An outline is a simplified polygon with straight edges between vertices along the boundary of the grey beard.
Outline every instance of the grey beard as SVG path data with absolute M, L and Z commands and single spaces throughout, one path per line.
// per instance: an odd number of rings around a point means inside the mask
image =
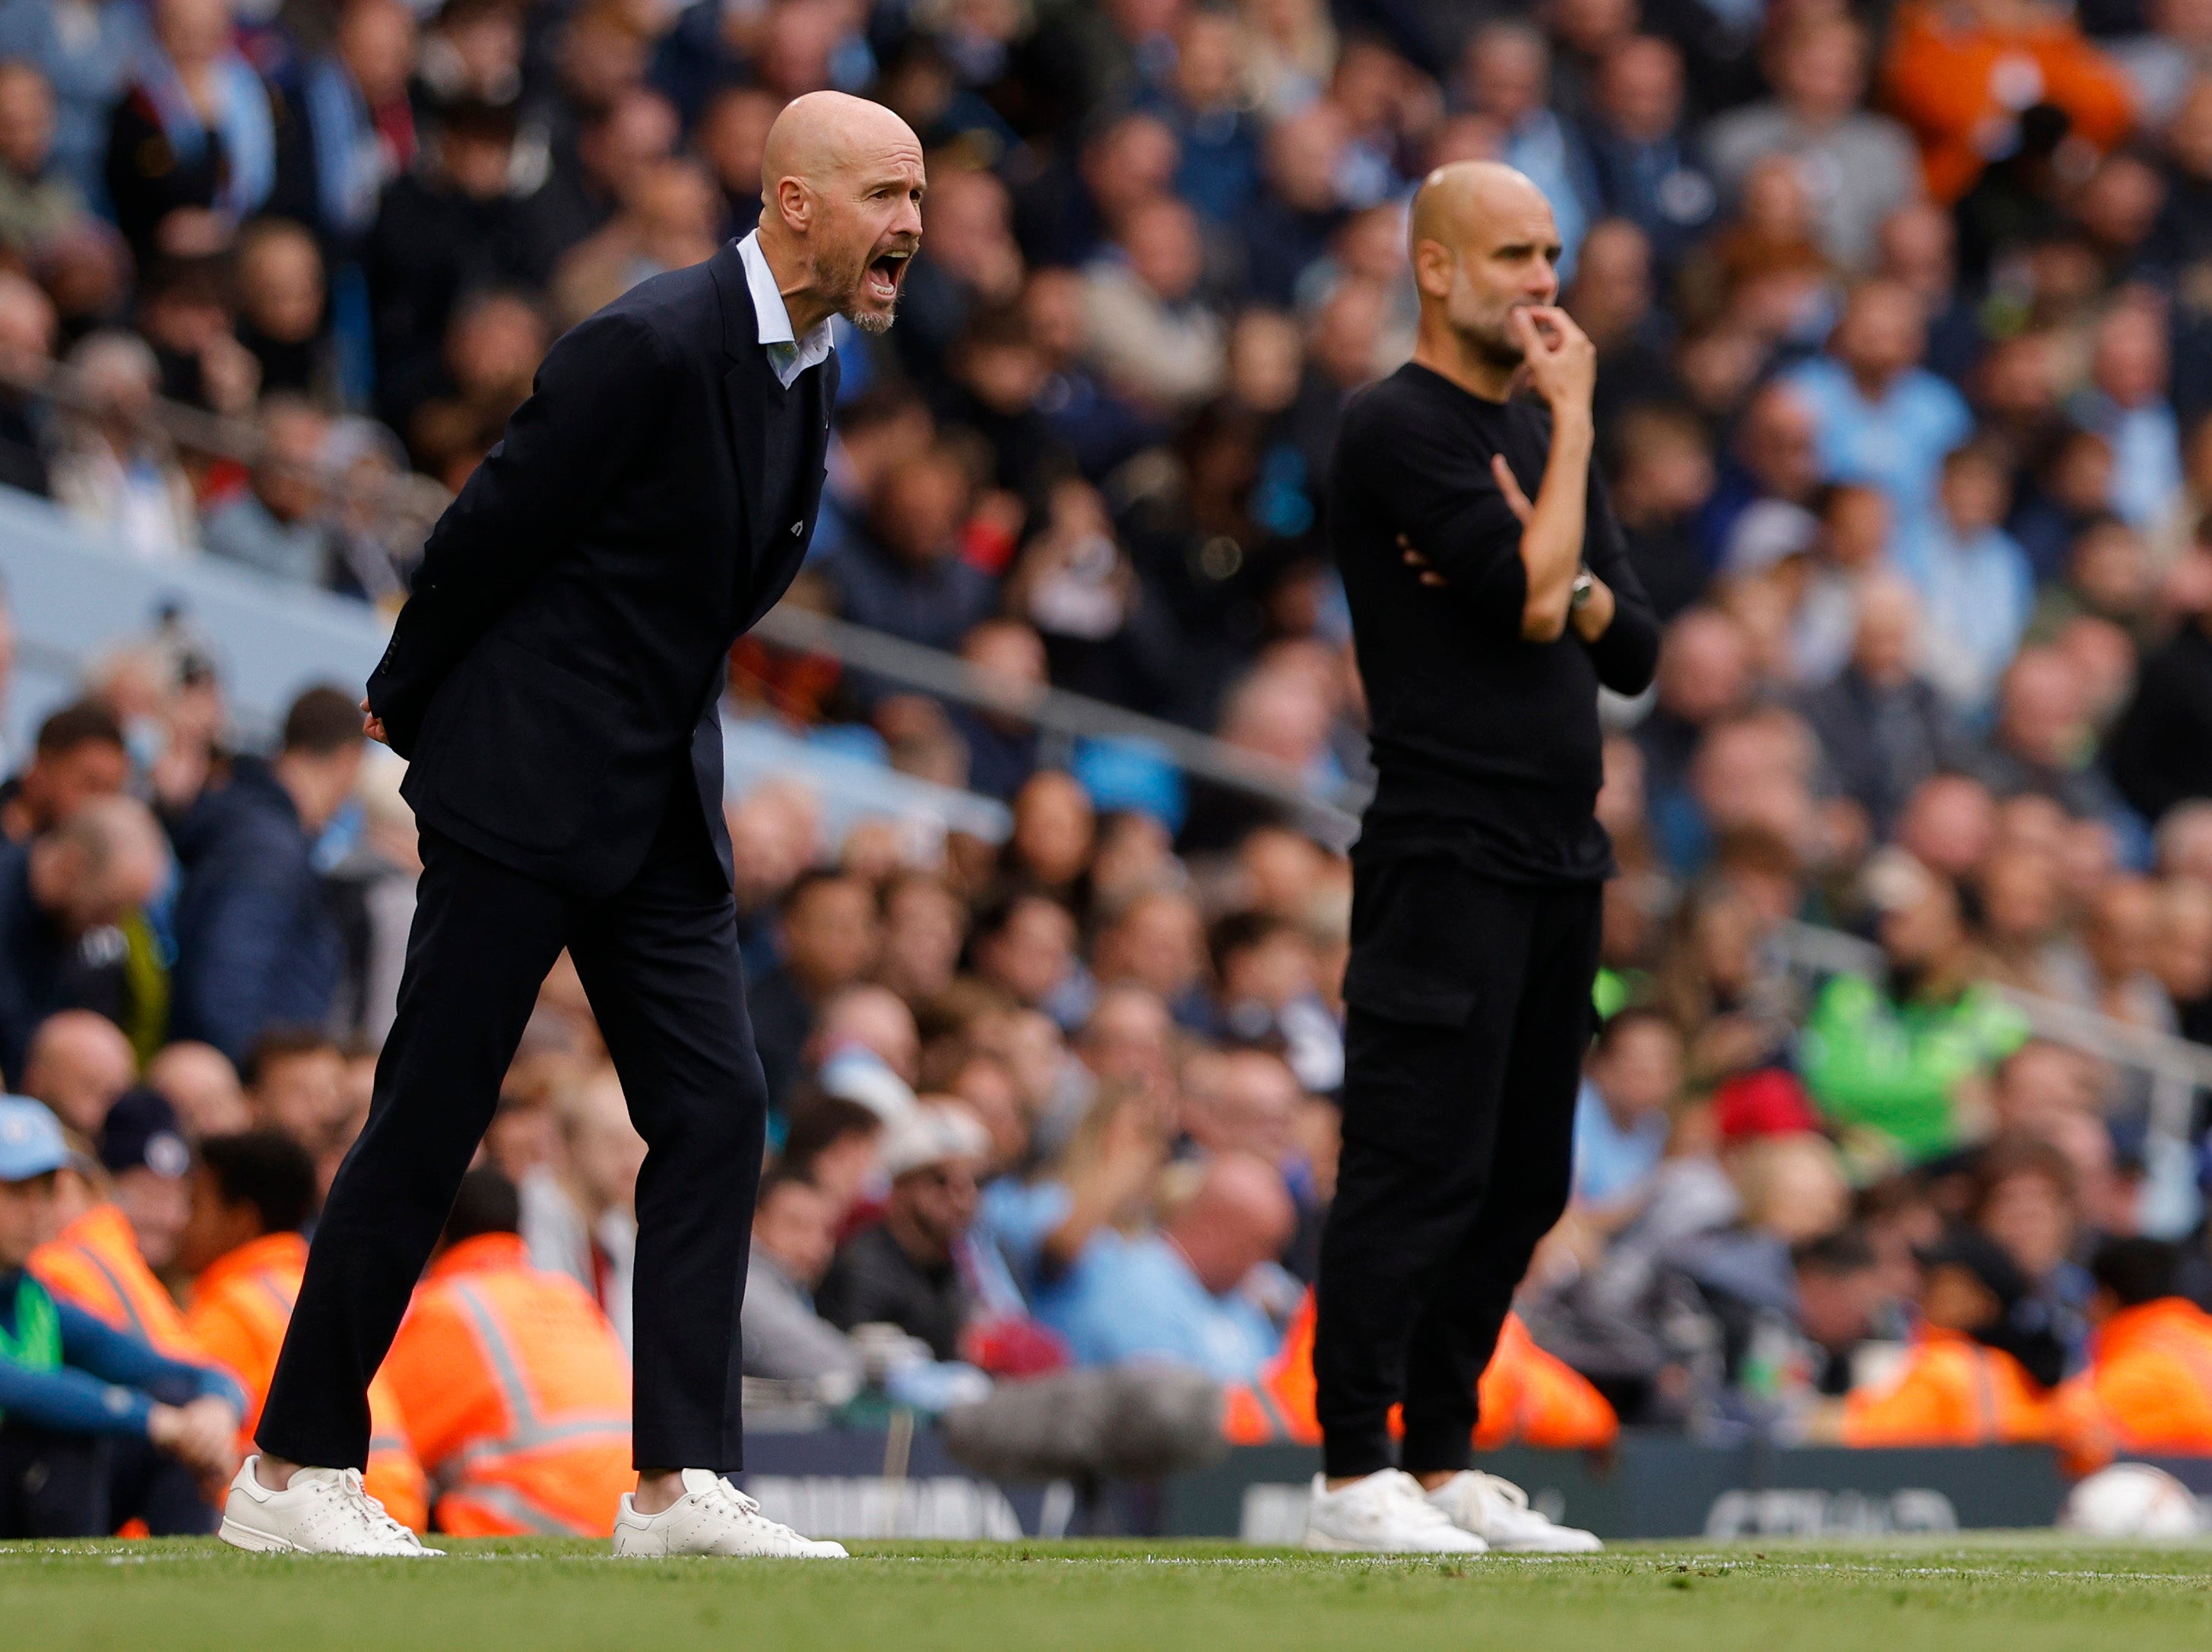
M 860 331 L 872 335 L 880 335 L 888 331 L 895 321 L 895 307 L 893 312 L 879 313 L 872 312 L 843 312 L 847 319 Z

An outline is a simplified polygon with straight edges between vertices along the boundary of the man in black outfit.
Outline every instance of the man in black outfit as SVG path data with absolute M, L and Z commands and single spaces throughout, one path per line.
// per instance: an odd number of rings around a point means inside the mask
M 1574 1103 L 1587 1041 L 1609 843 L 1593 811 L 1601 777 L 1597 689 L 1638 693 L 1652 677 L 1658 630 L 1590 463 L 1595 350 L 1555 300 L 1559 235 L 1547 200 L 1522 173 L 1493 163 L 1462 163 L 1431 173 L 1414 200 L 1410 238 L 1422 313 L 1414 361 L 1351 404 L 1342 428 L 1332 490 L 1332 531 L 1352 615 L 1379 781 L 1355 851 L 1342 1161 L 1320 1259 L 1316 1366 L 1326 1471 L 1315 1483 L 1307 1544 L 1319 1549 L 1435 1551 L 1596 1547 L 1595 1539 L 1545 1521 L 1504 1481 L 1468 1471 L 1477 1385 L 1535 1243 L 1563 1212 L 1569 1193 Z M 1402 1402 L 1405 1434 L 1393 1468 L 1388 1412 Z
M 839 313 L 868 331 L 887 328 L 920 228 L 923 155 L 907 125 L 879 106 L 826 92 L 790 104 L 767 140 L 768 203 L 757 232 L 700 265 L 650 279 L 567 334 L 546 357 L 530 398 L 439 525 L 364 706 L 368 732 L 412 760 L 404 788 L 420 827 L 424 867 L 403 981 L 366 1127 L 339 1171 L 320 1221 L 257 1442 L 231 1491 L 222 1534 L 249 1549 L 424 1554 L 359 1486 L 370 1430 L 366 1395 L 493 1110 L 541 982 L 564 946 L 574 959 L 648 1152 L 638 1183 L 634 1443 L 640 1486 L 617 1517 L 617 1553 L 842 1555 L 768 1521 L 721 1477 L 741 1467 L 739 1315 L 767 1103 L 740 980 L 718 713 L 730 647 L 784 592 L 801 562 L 818 502 L 837 373 L 828 325 Z

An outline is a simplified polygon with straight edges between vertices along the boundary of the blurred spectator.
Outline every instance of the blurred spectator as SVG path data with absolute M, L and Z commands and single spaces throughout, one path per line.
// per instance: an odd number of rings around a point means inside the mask
M 39 726 L 30 762 L 0 787 L 0 834 L 11 842 L 22 842 L 67 819 L 88 800 L 121 793 L 131 777 L 131 762 L 122 727 L 111 709 L 96 699 L 72 702 L 48 715 Z
M 166 1356 L 143 1339 L 111 1327 L 70 1300 L 58 1301 L 26 1269 L 53 1225 L 57 1178 L 70 1157 L 61 1129 L 35 1102 L 0 1097 L 0 1281 L 8 1305 L 7 1339 L 0 1357 L 0 1392 L 7 1409 L 0 1427 L 1 1533 L 11 1538 L 101 1537 L 133 1518 L 160 1534 L 205 1534 L 215 1521 L 197 1481 L 232 1473 L 240 1400 L 236 1384 L 199 1357 L 189 1363 Z
M 2085 686 L 2075 663 L 2052 647 L 2030 647 L 2015 656 L 2001 683 L 1999 705 L 1991 741 L 1977 759 L 1974 770 L 1993 794 L 2003 799 L 2027 793 L 2051 799 L 2075 820 L 2105 819 L 2117 802 L 2111 783 L 2094 763 L 2087 726 Z
M 0 9 L 0 58 L 24 61 L 38 70 L 55 94 L 54 149 L 57 159 L 87 200 L 104 200 L 102 166 L 107 149 L 111 112 L 129 88 L 134 70 L 155 47 L 144 8 L 106 0 L 68 12 L 45 0 L 9 0 Z
M 1224 366 L 1224 336 L 1219 319 L 1196 297 L 1202 266 L 1202 246 L 1194 214 L 1178 200 L 1164 196 L 1135 204 L 1119 225 L 1111 252 L 1091 264 L 1086 273 L 1085 319 L 1091 362 L 1109 382 L 1146 404 L 1165 411 L 1183 411 L 1210 397 L 1220 386 Z
M 559 1093 L 555 1102 L 562 1148 L 553 1162 L 528 1174 L 520 1187 L 520 1227 L 532 1266 L 574 1279 L 599 1305 L 626 1351 L 630 1345 L 632 1283 L 636 1257 L 635 1185 L 647 1149 L 634 1126 L 619 1083 L 611 1069 L 602 1069 Z
M 326 406 L 339 396 L 338 365 L 325 331 L 327 286 L 322 255 L 313 236 L 295 223 L 264 217 L 247 225 L 239 238 L 236 258 L 238 305 L 237 337 L 257 362 L 261 391 L 294 394 Z M 390 3 L 392 0 L 363 0 L 364 9 Z
M 398 1400 L 411 1448 L 436 1487 L 434 1516 L 439 1530 L 458 1535 L 507 1536 L 550 1532 L 580 1537 L 611 1535 L 621 1497 L 631 1482 L 629 1361 L 604 1314 L 573 1279 L 533 1267 L 519 1233 L 520 1206 L 514 1186 L 494 1170 L 477 1168 L 465 1175 L 439 1244 L 379 1374 Z
M 823 1394 L 858 1390 L 864 1371 L 864 1356 L 844 1333 L 816 1313 L 811 1295 L 835 1256 L 837 1212 L 831 1197 L 787 1168 L 769 1174 L 763 1181 L 756 1207 L 742 1327 L 744 1375 L 811 1382 Z
M 332 576 L 332 547 L 323 519 L 322 465 L 331 434 L 328 420 L 303 399 L 271 397 L 263 404 L 258 421 L 264 444 L 250 489 L 210 513 L 203 526 L 203 542 L 207 551 L 296 584 L 322 586 Z
M 251 1119 L 235 1068 L 223 1054 L 204 1043 L 181 1040 L 169 1044 L 145 1067 L 144 1082 L 172 1104 L 186 1139 L 194 1142 L 212 1135 L 235 1133 L 248 1127 Z
M 86 1006 L 125 1013 L 128 989 L 119 973 L 124 954 L 115 927 L 148 902 L 169 876 L 168 850 L 151 815 L 134 799 L 118 797 L 90 802 L 30 842 L 0 847 L 0 1072 L 22 1075 L 34 1031 L 47 1017 L 62 1010 Z
M 1680 1035 L 1670 1019 L 1658 1010 L 1631 1007 L 1603 1022 L 1586 1067 L 1585 1079 L 1577 1102 L 1574 1197 L 1583 1220 L 1601 1212 L 1632 1212 L 1663 1153 L 1671 1127 L 1669 1111 L 1681 1087 L 1683 1055 Z
M 2105 437 L 2112 452 L 2112 471 L 2108 497 L 2111 508 L 2132 525 L 2147 529 L 2167 513 L 2181 488 L 2179 425 L 2166 397 L 2169 362 L 2166 327 L 2161 316 L 2147 303 L 2118 304 L 2098 325 L 2092 359 L 2091 382 L 2075 412 L 2078 422 Z
M 774 967 L 750 978 L 746 997 L 773 1107 L 781 1112 L 787 1104 L 818 1014 L 835 993 L 859 981 L 873 966 L 881 940 L 873 895 L 861 880 L 830 872 L 815 872 L 800 878 L 784 894 L 777 930 L 778 955 Z
M 469 102 L 443 107 L 423 165 L 395 179 L 386 191 L 364 259 L 374 318 L 378 411 L 389 425 L 406 430 L 411 412 L 434 387 L 449 322 L 460 302 L 482 288 L 538 288 L 548 271 L 526 237 L 520 204 L 509 192 L 517 124 L 512 108 Z
M 1891 212 L 1922 191 L 1919 161 L 1909 137 L 1891 118 L 1861 107 L 1868 76 L 1868 41 L 1864 27 L 1848 17 L 1809 14 L 1769 27 L 1765 62 L 1774 97 L 1720 115 L 1706 131 L 1708 152 L 1723 189 L 1735 190 L 1759 157 L 1779 153 L 1796 159 L 1811 194 L 1824 250 L 1841 268 L 1863 268 L 1873 253 L 1875 227 Z
M 352 697 L 329 687 L 303 692 L 287 713 L 280 751 L 272 761 L 236 758 L 228 783 L 207 793 L 174 829 L 182 879 L 174 920 L 178 950 L 175 1025 L 180 1036 L 203 1039 L 236 1060 L 268 1026 L 286 1023 L 319 1024 L 329 1014 L 339 979 L 339 940 L 313 858 L 315 841 L 353 793 L 364 746 L 359 713 Z
M 2043 0 L 1981 0 L 1948 9 L 1928 0 L 1912 0 L 1898 12 L 1883 70 L 1887 101 L 1919 139 L 1930 191 L 1942 202 L 1954 202 L 1975 183 L 1988 156 L 2007 153 L 2025 111 L 2048 106 L 2061 117 L 2059 126 L 2101 149 L 2126 136 L 2134 115 L 2127 82 L 2117 69 L 2083 38 L 2070 15 Z
M 1936 481 L 1942 457 L 1966 440 L 1972 429 L 1971 415 L 1956 391 L 1919 365 L 1926 347 L 1924 313 L 1919 298 L 1899 282 L 1871 279 L 1853 288 L 1824 353 L 1789 373 L 1787 380 L 1812 409 L 1821 469 L 1830 479 L 1876 485 L 1890 498 L 1900 531 L 1918 531 L 1934 507 Z
M 1888 1383 L 1855 1391 L 1843 1404 L 1834 1426 L 1842 1443 L 1856 1446 L 1960 1446 L 2045 1442 L 2052 1431 L 2048 1400 L 2043 1388 L 1992 1337 L 2001 1339 L 2007 1314 L 2026 1292 L 2026 1282 L 1999 1247 L 1969 1230 L 1953 1232 L 1925 1258 L 1918 1335 L 1902 1367 Z
M 2185 799 L 2212 797 L 2212 552 L 2193 551 L 2193 565 L 2206 588 L 2169 640 L 2146 657 L 2130 706 L 2112 734 L 2109 757 L 2112 776 L 2129 802 L 2148 819 L 2157 820 Z
M 2062 1437 L 2077 1470 L 2096 1467 L 2119 1453 L 2144 1455 L 2200 1453 L 2212 1447 L 2212 1318 L 2179 1292 L 2176 1248 L 2151 1239 L 2109 1239 L 2097 1248 L 2089 1266 L 2096 1287 L 2089 1310 L 2094 1329 L 2088 1366 L 2066 1383 L 2057 1397 Z
M 1857 620 L 1850 660 L 1835 679 L 1806 696 L 1802 708 L 1839 792 L 1864 810 L 1877 837 L 1888 838 L 1911 792 L 1954 757 L 1957 744 L 1949 715 L 1919 665 L 1928 654 L 1919 604 L 1911 587 L 1893 575 L 1872 575 L 1857 593 Z
M 0 59 L 0 245 L 26 264 L 43 255 L 70 234 L 87 228 L 88 206 L 78 185 L 53 160 L 56 115 L 53 92 L 35 66 L 19 59 Z M 0 13 L 0 33 L 6 28 L 5 15 Z
M 837 593 L 839 611 L 847 619 L 924 646 L 949 650 L 991 609 L 993 594 L 990 578 L 962 556 L 959 535 L 970 501 L 970 479 L 956 452 L 942 445 L 900 461 L 884 471 L 871 492 L 867 533 L 851 539 L 818 565 Z
M 111 1108 L 130 1087 L 135 1076 L 135 1061 L 128 1042 L 108 1017 L 88 1010 L 62 1010 L 44 1020 L 32 1039 L 15 1088 L 46 1105 L 64 1125 L 88 1141 L 100 1141 Z
M 982 1129 L 964 1107 L 931 1100 L 888 1127 L 881 1151 L 883 1172 L 890 1183 L 881 1221 L 860 1232 L 840 1249 L 818 1289 L 822 1317 L 848 1332 L 862 1325 L 890 1324 L 924 1343 L 940 1363 L 961 1358 L 962 1338 L 975 1303 L 962 1265 L 976 1208 L 977 1176 L 989 1145 Z
M 1190 1367 L 1226 1382 L 1251 1382 L 1274 1350 L 1279 1333 L 1259 1298 L 1245 1292 L 1251 1276 L 1282 1251 L 1292 1231 L 1296 1212 L 1279 1173 L 1264 1160 L 1242 1152 L 1226 1152 L 1206 1160 L 1180 1207 L 1158 1230 L 1131 1239 L 1109 1228 L 1096 1232 L 1060 1279 L 1039 1298 L 1039 1317 L 1066 1338 L 1078 1364 L 1103 1366 L 1152 1358 Z
M 1571 280 L 1580 239 L 1597 214 L 1598 189 L 1587 155 L 1571 128 L 1551 109 L 1551 52 L 1546 36 L 1531 23 L 1504 19 L 1479 26 L 1467 44 L 1462 64 L 1462 90 L 1469 106 L 1497 125 L 1503 137 L 1501 159 L 1532 179 L 1551 203 L 1562 247 L 1559 267 L 1562 281 Z
M 1889 979 L 1883 985 L 1853 975 L 1838 975 L 1821 991 L 1807 1023 L 1802 1051 L 1807 1085 L 1849 1144 L 1876 1165 L 1894 1156 L 1920 1162 L 1954 1145 L 1976 1111 L 1978 1092 L 1994 1065 L 2027 1036 L 2019 1014 L 1973 982 L 1972 957 L 1954 887 L 1898 851 L 1869 867 L 1865 894 L 1878 913 Z
M 1985 709 L 2026 629 L 2033 604 L 2033 572 L 2023 550 L 2001 526 L 2008 511 L 2010 486 L 2000 456 L 1989 447 L 1972 443 L 1954 451 L 1944 459 L 1935 513 L 1897 536 L 1897 565 L 1922 593 L 1928 637 L 1943 641 L 1924 650 L 1923 668 L 1954 709 L 1971 715 Z
M 106 192 L 118 227 L 143 270 L 158 256 L 193 257 L 223 250 L 240 225 L 267 201 L 276 179 L 276 137 L 271 89 L 233 45 L 229 0 L 159 0 L 151 9 L 154 45 L 133 63 L 134 84 L 115 108 L 108 134 L 106 168 Z
M 1670 42 L 1654 34 L 1626 39 L 1607 55 L 1598 68 L 1588 136 L 1602 210 L 1634 222 L 1648 237 L 1660 269 L 1670 270 L 1715 215 L 1718 193 L 1694 154 L 1681 128 L 1685 97 L 1681 53 Z
M 135 334 L 100 331 L 82 339 L 68 355 L 87 410 L 71 414 L 62 422 L 51 468 L 55 501 L 126 553 L 145 562 L 176 561 L 188 556 L 198 538 L 190 483 L 176 462 L 165 434 L 152 420 L 161 369 L 153 350 Z
M 282 1133 L 260 1131 L 204 1141 L 194 1173 L 191 1213 L 180 1247 L 179 1264 L 194 1279 L 185 1322 L 195 1342 L 240 1380 L 248 1402 L 239 1431 L 240 1451 L 251 1449 L 304 1271 L 308 1248 L 304 1231 L 317 1205 L 315 1169 L 306 1151 Z M 407 1440 L 404 1415 L 389 1380 L 380 1374 L 368 1385 L 371 1432 L 364 1484 L 392 1516 L 421 1531 L 428 1526 L 428 1493 L 422 1470 Z

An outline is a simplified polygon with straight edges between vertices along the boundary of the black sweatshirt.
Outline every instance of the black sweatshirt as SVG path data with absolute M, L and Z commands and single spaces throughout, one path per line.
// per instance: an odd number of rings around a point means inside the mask
M 1379 785 L 1364 825 L 1361 849 L 1447 853 L 1486 876 L 1522 884 L 1584 883 L 1611 875 L 1611 846 L 1592 812 L 1602 775 L 1597 688 L 1634 695 L 1649 685 L 1656 661 L 1659 630 L 1594 468 L 1589 483 L 1583 562 L 1614 593 L 1616 615 L 1597 642 L 1586 645 L 1571 627 L 1553 642 L 1528 642 L 1519 635 L 1528 587 L 1519 548 L 1522 528 L 1491 475 L 1492 455 L 1502 452 L 1529 500 L 1539 496 L 1552 438 L 1548 410 L 1526 398 L 1496 404 L 1464 391 L 1427 368 L 1412 363 L 1356 397 L 1346 410 L 1334 460 L 1330 530 L 1352 617 Z M 1401 532 L 1449 586 L 1425 586 L 1395 541 Z

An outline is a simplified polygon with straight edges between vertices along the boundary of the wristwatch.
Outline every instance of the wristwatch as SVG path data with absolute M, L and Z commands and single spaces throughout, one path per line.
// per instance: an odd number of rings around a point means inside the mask
M 1593 574 L 1586 568 L 1579 572 L 1571 586 L 1570 607 L 1571 610 L 1577 610 L 1586 606 L 1594 596 L 1595 583 Z

